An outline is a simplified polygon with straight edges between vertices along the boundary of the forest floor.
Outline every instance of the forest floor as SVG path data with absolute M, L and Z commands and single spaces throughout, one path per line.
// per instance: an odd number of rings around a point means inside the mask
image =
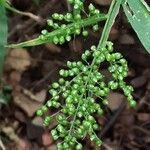
M 9 103 L 5 105 L 0 104 L 0 150 L 56 150 L 56 144 L 51 137 L 48 129 L 43 128 L 42 119 L 35 115 L 36 110 L 49 98 L 48 88 L 52 82 L 58 79 L 58 72 L 61 67 L 64 67 L 67 60 L 79 60 L 82 53 L 92 45 L 96 44 L 97 46 L 104 23 L 102 23 L 99 32 L 94 32 L 89 28 L 88 30 L 90 34 L 87 40 L 80 36 L 75 37 L 71 42 L 63 45 L 46 44 L 41 46 L 37 46 L 29 48 L 15 49 L 8 49 L 4 70 L 3 82 L 5 88 L 11 87 L 11 92 L 10 93 L 11 99 Z M 98 136 L 103 139 L 103 146 L 99 148 L 87 138 L 83 141 L 85 150 L 149 150 L 150 148 L 150 68 L 150 55 L 145 51 L 132 28 L 128 23 L 124 14 L 120 12 L 110 34 L 110 40 L 114 42 L 115 50 L 121 52 L 128 61 L 129 69 L 129 73 L 126 81 L 133 86 L 135 90 L 133 94 L 138 104 L 135 109 L 131 109 L 126 103 L 123 93 L 119 92 L 120 91 L 111 92 L 108 98 L 109 100 L 109 104 L 106 109 L 104 117 L 96 118 L 102 127 L 101 131 L 97 132 Z M 9 33 L 8 34 L 8 43 L 17 43 L 32 39 L 38 36 L 42 29 L 46 28 L 46 19 L 50 17 L 53 12 L 65 12 L 69 9 L 66 0 L 45 0 L 37 4 L 33 1 L 27 0 L 23 1 L 19 0 L 13 0 L 12 2 L 15 7 L 21 11 L 30 12 L 38 16 L 36 20 L 28 17 L 15 14 L 11 12 L 8 12 Z M 110 0 L 92 0 L 101 11 L 105 12 L 109 9 Z M 106 66 L 104 66 L 101 71 L 109 77 Z M 54 127 L 55 123 L 50 126 L 50 129 Z M 87 0 L 87 4 L 92 1 Z

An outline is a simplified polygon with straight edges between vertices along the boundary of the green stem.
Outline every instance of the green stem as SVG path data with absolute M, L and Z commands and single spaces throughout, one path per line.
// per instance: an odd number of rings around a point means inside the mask
M 102 33 L 101 38 L 100 40 L 97 48 L 100 49 L 106 46 L 106 43 L 108 39 L 111 29 L 115 21 L 116 17 L 119 12 L 120 7 L 122 2 L 122 0 L 113 0 L 111 4 L 110 8 L 108 12 L 108 17 L 106 22 Z

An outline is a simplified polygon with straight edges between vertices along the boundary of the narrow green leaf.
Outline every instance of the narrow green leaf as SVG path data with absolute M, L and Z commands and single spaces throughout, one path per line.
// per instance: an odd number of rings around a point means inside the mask
M 5 46 L 7 42 L 7 22 L 6 11 L 4 5 L 2 5 L 3 3 L 3 1 L 0 1 L 0 77 L 1 77 L 3 69 L 5 54 L 6 54 L 5 47 Z
M 126 15 L 130 23 L 137 34 L 139 38 L 146 50 L 150 53 L 150 9 L 149 7 L 144 0 L 128 0 L 123 3 L 123 8 Z

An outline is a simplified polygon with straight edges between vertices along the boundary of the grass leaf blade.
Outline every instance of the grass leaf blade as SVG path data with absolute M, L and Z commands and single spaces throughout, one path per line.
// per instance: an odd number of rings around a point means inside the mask
M 0 16 L 1 14 L 0 19 L 0 77 L 1 77 L 3 70 L 4 60 L 6 52 L 5 50 L 5 46 L 7 42 L 7 20 L 6 11 L 4 5 L 3 6 L 1 2 L 0 5 Z

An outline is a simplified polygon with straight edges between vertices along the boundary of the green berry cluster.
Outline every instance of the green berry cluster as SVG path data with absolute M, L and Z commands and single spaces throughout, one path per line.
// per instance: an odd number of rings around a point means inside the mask
M 73 12 L 68 13 L 64 14 L 54 13 L 52 16 L 52 18 L 47 20 L 47 22 L 48 26 L 52 28 L 55 32 L 54 31 L 53 36 L 54 34 L 52 42 L 55 44 L 62 44 L 66 42 L 67 41 L 68 43 L 71 39 L 72 38 L 71 35 L 78 35 L 82 34 L 85 38 L 86 37 L 88 36 L 88 32 L 89 31 L 85 30 L 85 26 L 89 26 L 88 25 L 92 26 L 93 31 L 98 31 L 99 27 L 98 26 L 98 22 L 102 20 L 106 18 L 105 16 L 103 19 L 101 19 L 101 17 L 102 15 L 99 10 L 95 8 L 91 3 L 88 8 L 89 12 L 88 16 L 87 16 L 83 18 L 81 16 L 84 9 L 84 5 L 82 0 L 68 0 L 68 1 L 72 6 L 73 4 Z M 51 36 L 50 32 L 49 32 L 46 30 L 42 30 L 42 35 L 40 35 L 40 39 L 43 40 L 49 39 Z M 61 30 L 59 32 L 59 34 L 55 34 L 57 30 Z M 86 21 L 83 21 L 84 20 Z
M 89 136 L 91 140 L 95 142 L 99 146 L 103 143 L 96 135 L 95 131 L 101 129 L 94 117 L 96 114 L 100 116 L 103 115 L 103 106 L 109 104 L 107 99 L 108 95 L 111 90 L 121 89 L 126 97 L 129 103 L 133 107 L 135 107 L 136 103 L 133 99 L 132 94 L 133 88 L 125 83 L 123 80 L 127 76 L 128 70 L 127 62 L 120 53 L 113 51 L 113 45 L 111 42 L 107 42 L 107 46 L 101 49 L 97 49 L 96 46 L 92 46 L 89 51 L 88 49 L 81 55 L 82 61 L 74 62 L 68 61 L 67 64 L 68 69 L 60 69 L 59 73 L 61 77 L 58 81 L 53 83 L 49 92 L 51 95 L 51 99 L 47 101 L 45 105 L 37 111 L 37 115 L 44 117 L 44 125 L 48 127 L 53 119 L 56 119 L 57 125 L 55 129 L 51 130 L 51 134 L 54 140 L 62 140 L 62 142 L 57 144 L 57 150 L 68 150 L 73 147 L 77 150 L 82 150 L 83 148 L 81 141 L 85 136 Z M 108 71 L 113 75 L 111 81 L 107 81 L 105 76 L 99 72 L 100 65 L 105 62 L 109 63 Z M 57 112 L 51 115 L 46 114 L 50 108 L 58 110 Z

